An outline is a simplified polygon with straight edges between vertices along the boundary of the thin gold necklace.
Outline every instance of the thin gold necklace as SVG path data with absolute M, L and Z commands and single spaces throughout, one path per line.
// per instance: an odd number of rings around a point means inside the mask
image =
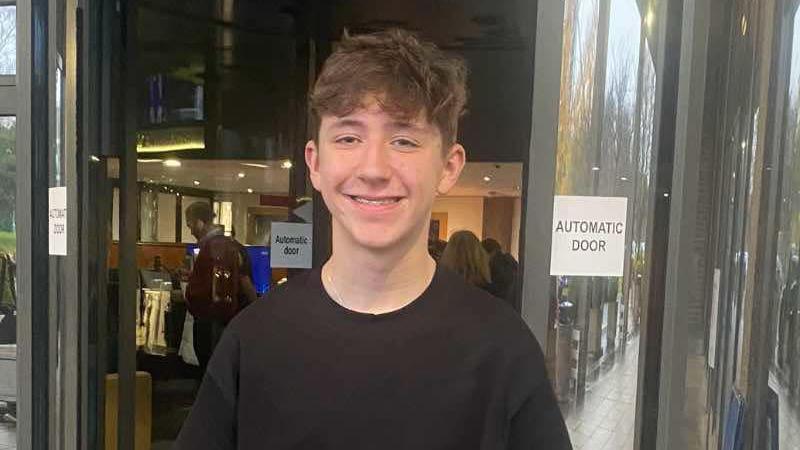
M 332 278 L 329 271 L 326 275 L 326 279 L 327 278 L 331 288 L 335 297 L 337 297 L 333 299 L 338 303 L 343 306 L 343 301 L 341 295 L 340 295 Z

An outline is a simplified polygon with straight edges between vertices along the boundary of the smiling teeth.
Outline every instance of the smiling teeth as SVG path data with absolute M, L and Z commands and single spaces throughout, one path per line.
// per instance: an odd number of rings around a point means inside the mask
M 386 205 L 396 203 L 396 199 L 373 200 L 370 200 L 359 197 L 353 197 L 355 201 L 356 201 L 363 204 L 372 205 Z

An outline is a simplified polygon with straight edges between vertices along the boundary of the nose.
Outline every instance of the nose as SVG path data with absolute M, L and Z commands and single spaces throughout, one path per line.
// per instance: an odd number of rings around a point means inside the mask
M 358 178 L 365 182 L 372 184 L 377 183 L 381 183 L 387 181 L 391 176 L 392 171 L 389 150 L 385 146 L 380 143 L 372 143 L 366 147 L 358 168 Z

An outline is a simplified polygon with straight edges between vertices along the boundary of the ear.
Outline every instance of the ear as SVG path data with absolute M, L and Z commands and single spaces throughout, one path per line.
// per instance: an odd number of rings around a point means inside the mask
M 311 182 L 314 188 L 318 191 L 320 190 L 319 183 L 320 176 L 319 173 L 319 152 L 316 144 L 313 140 L 309 140 L 306 145 L 305 150 L 305 159 L 308 169 Z
M 437 192 L 441 195 L 448 193 L 457 182 L 466 162 L 466 156 L 464 147 L 457 143 L 448 150 L 444 160 L 443 169 L 437 189 Z

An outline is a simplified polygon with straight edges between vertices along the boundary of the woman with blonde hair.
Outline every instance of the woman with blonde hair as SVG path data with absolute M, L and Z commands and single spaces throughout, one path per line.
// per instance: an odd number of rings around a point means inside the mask
M 440 264 L 445 267 L 461 275 L 469 283 L 481 288 L 485 289 L 489 287 L 491 283 L 491 275 L 489 261 L 489 257 L 476 235 L 470 231 L 465 230 L 456 232 L 452 235 L 440 259 Z

